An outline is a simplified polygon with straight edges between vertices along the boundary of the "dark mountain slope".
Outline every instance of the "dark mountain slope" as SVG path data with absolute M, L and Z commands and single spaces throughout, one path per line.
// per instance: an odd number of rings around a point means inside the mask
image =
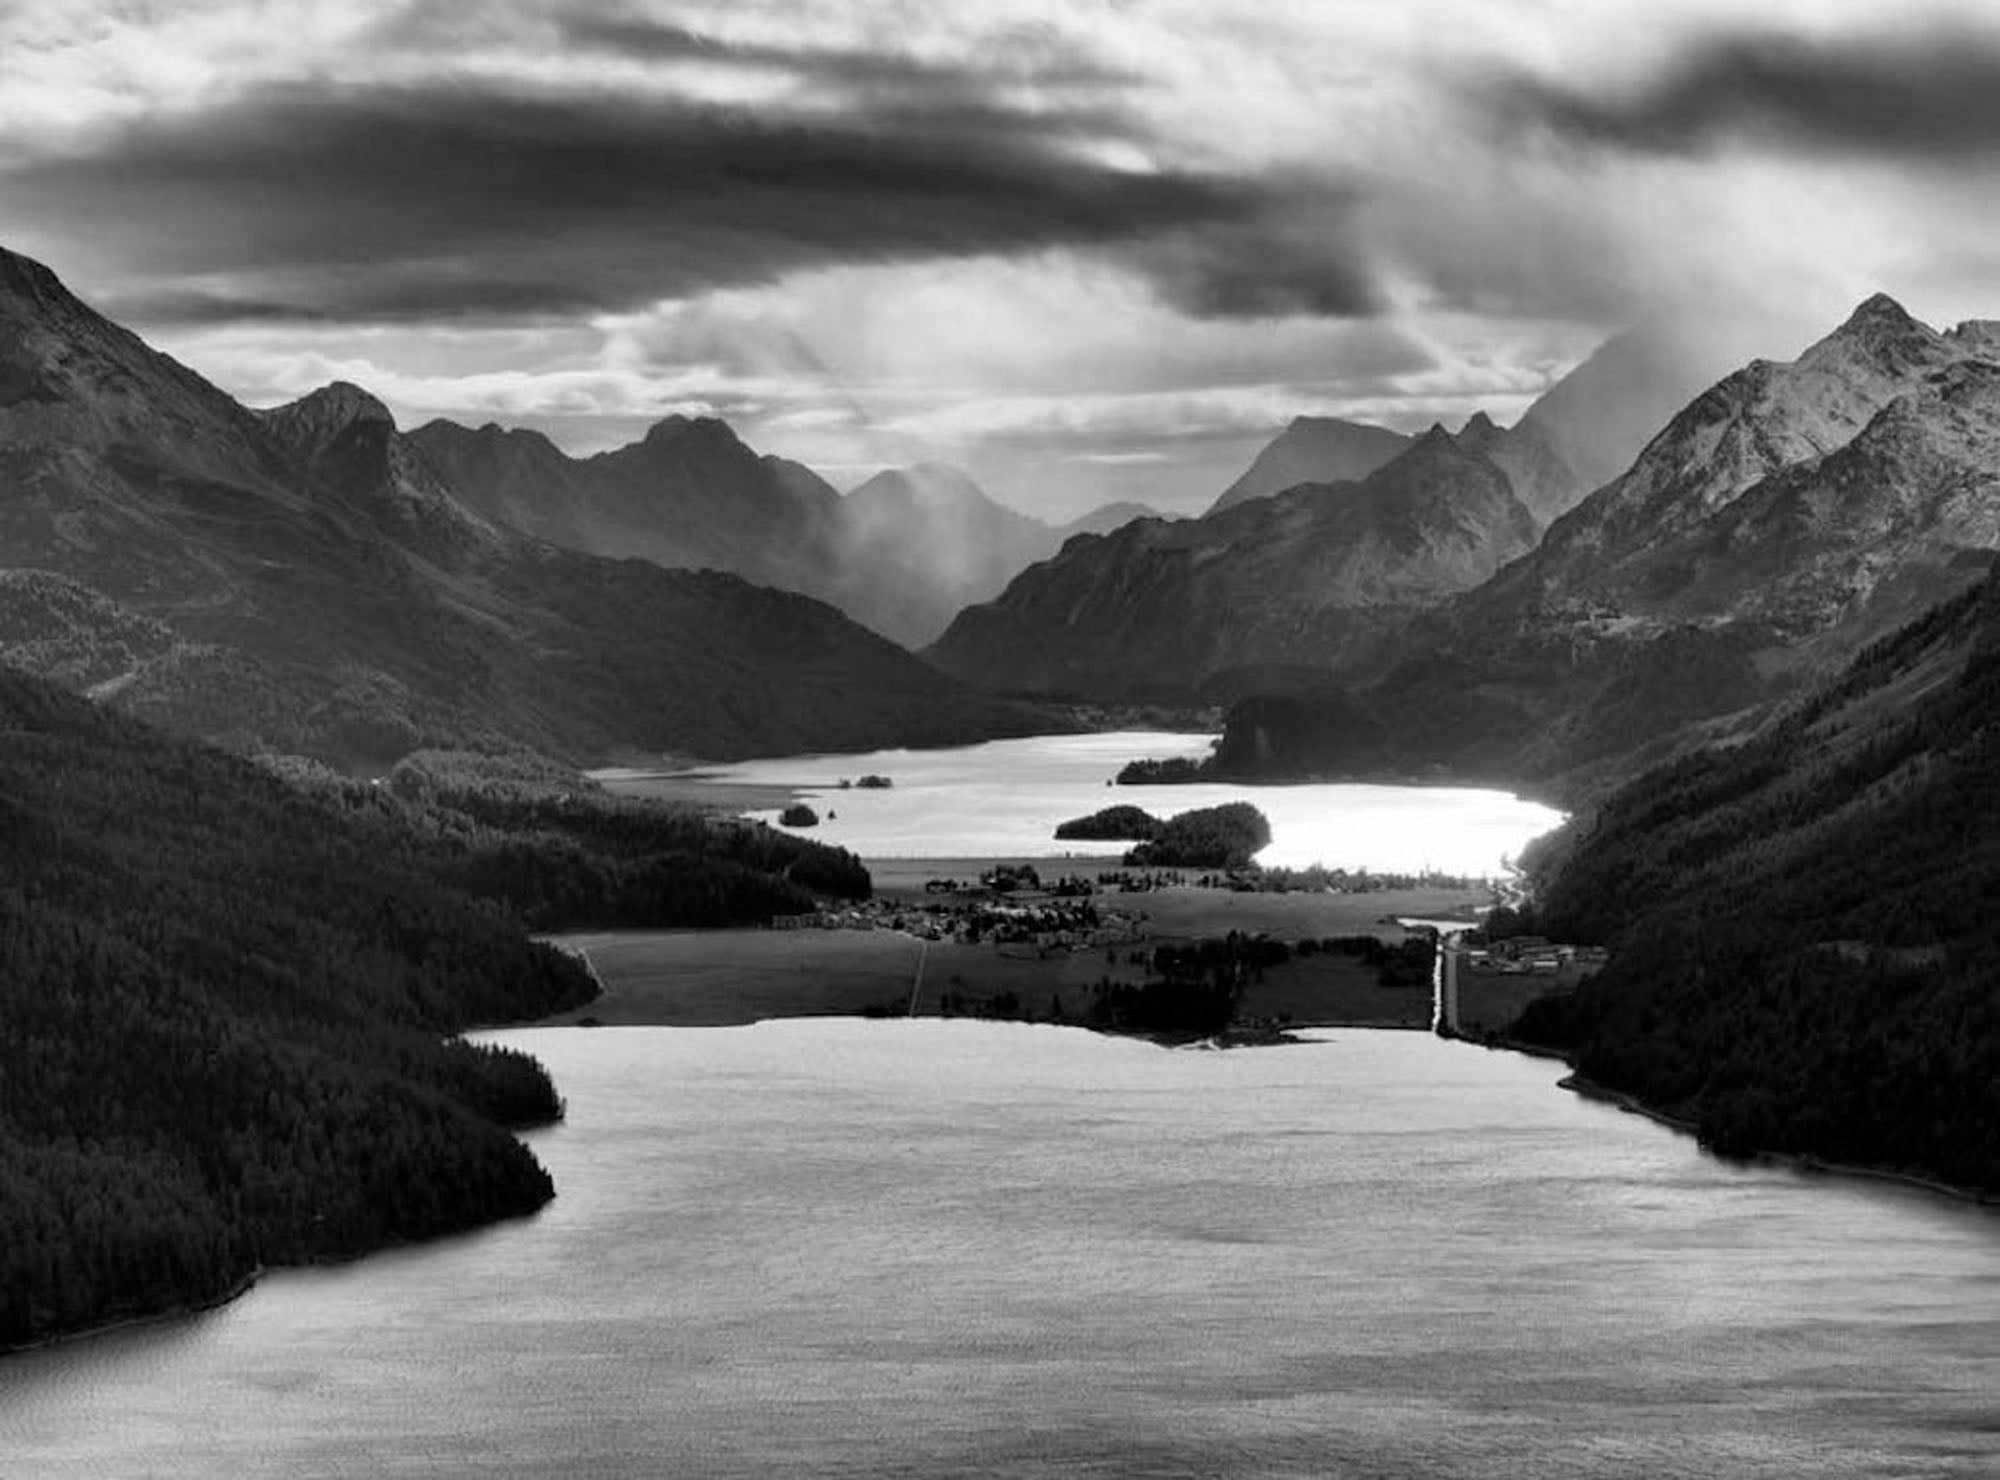
M 1745 746 L 1698 751 L 1619 790 L 1552 852 L 1531 923 L 1559 937 L 1611 942 L 1613 965 L 1575 997 L 1542 1004 L 1521 1021 L 1520 1034 L 1567 1048 L 1589 1078 L 1696 1121 L 1705 1140 L 1724 1150 L 1774 1149 L 1921 1173 L 1968 1186 L 2000 1189 L 2000 981 L 1991 969 L 2000 940 L 2000 579 L 1992 578 L 1863 653 L 1842 675 Z
M 730 578 L 557 551 L 465 507 L 419 447 L 396 433 L 381 405 L 352 387 L 332 387 L 291 406 L 255 414 L 71 298 L 45 268 L 0 254 L 0 549 L 9 568 L 42 571 L 93 593 L 67 607 L 94 627 L 68 645 L 67 665 L 120 623 L 154 622 L 175 640 L 131 648 L 132 668 L 78 676 L 137 712 L 190 731 L 378 768 L 423 742 L 498 736 L 580 759 L 630 747 L 728 756 L 813 746 L 835 748 L 964 740 L 1034 723 L 969 694 L 829 608 Z M 0 591 L 28 598 L 46 625 L 54 587 L 14 583 Z M 714 432 L 689 426 L 685 434 L 733 455 Z M 62 651 L 45 635 L 18 660 Z

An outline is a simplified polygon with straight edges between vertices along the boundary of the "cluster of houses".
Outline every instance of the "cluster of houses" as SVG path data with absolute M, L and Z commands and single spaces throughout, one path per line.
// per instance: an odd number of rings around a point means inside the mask
M 1141 937 L 1139 918 L 1119 911 L 1101 910 L 1085 898 L 1053 896 L 1030 900 L 969 893 L 948 903 L 911 904 L 880 900 L 826 907 L 812 913 L 773 919 L 774 928 L 807 929 L 897 930 L 928 940 L 1033 948 L 1036 954 L 1118 946 Z
M 1579 974 L 1590 974 L 1601 968 L 1609 958 L 1604 947 L 1574 945 L 1552 942 L 1542 936 L 1522 935 L 1468 949 L 1465 963 L 1471 971 L 1505 974 L 1558 975 L 1567 967 L 1576 967 Z

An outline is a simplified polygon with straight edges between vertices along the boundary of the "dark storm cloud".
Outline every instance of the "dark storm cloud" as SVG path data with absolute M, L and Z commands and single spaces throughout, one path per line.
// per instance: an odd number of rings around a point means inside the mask
M 0 205 L 50 232 L 90 238 L 138 281 L 129 290 L 203 322 L 225 316 L 232 296 L 254 317 L 324 315 L 395 320 L 518 317 L 621 309 L 815 266 L 1079 246 L 1129 254 L 1142 271 L 1156 264 L 1164 292 L 1198 313 L 1362 312 L 1374 302 L 1358 252 L 1309 259 L 1263 246 L 1271 202 L 1261 183 L 1192 173 L 1119 171 L 1093 160 L 1079 144 L 1111 135 L 1112 121 L 1088 108 L 1013 111 L 970 89 L 929 96 L 905 88 L 884 102 L 806 119 L 604 93 L 560 97 L 484 85 L 343 88 L 322 82 L 254 92 L 196 114 L 148 119 L 80 153 L 47 156 L 0 174 Z
M 1741 139 L 1817 151 L 1956 157 L 2000 152 L 2000 37 L 1987 33 L 1933 31 L 1909 36 L 1851 35 L 1826 40 L 1773 34 L 1714 37 L 1694 44 L 1646 85 L 1610 94 L 1537 78 L 1510 78 L 1489 93 L 1510 123 L 1580 142 L 1641 152 L 1698 153 Z

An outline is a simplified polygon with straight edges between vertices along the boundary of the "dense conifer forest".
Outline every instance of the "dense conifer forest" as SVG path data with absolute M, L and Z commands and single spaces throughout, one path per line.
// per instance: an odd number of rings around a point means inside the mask
M 1968 1187 L 2000 1189 L 2000 843 L 2000 586 L 1992 582 L 1863 653 L 1846 674 L 1761 738 L 1736 748 L 1703 751 L 1640 779 L 1614 796 L 1548 868 L 1539 905 L 1522 924 L 1556 938 L 1605 942 L 1615 949 L 1611 966 L 1572 997 L 1545 999 L 1519 1020 L 1517 1036 L 1565 1048 L 1587 1078 L 1696 1121 L 1703 1139 L 1722 1151 L 1772 1150 L 1923 1174 Z
M 594 987 L 568 955 L 529 941 L 523 925 L 740 922 L 810 905 L 812 890 L 865 894 L 868 876 L 850 856 L 758 828 L 607 799 L 568 777 L 484 758 L 417 756 L 381 785 L 271 771 L 153 729 L 39 682 L 0 671 L 0 1349 L 117 1318 L 219 1298 L 263 1265 L 336 1257 L 533 1211 L 553 1194 L 547 1174 L 511 1131 L 560 1116 L 558 1094 L 532 1059 L 451 1037 L 471 1025 L 535 1017 L 586 1001 Z

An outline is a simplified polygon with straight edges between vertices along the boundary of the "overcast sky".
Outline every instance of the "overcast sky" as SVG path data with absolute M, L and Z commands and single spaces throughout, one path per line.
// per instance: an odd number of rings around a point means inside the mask
M 1411 429 L 1485 409 L 1503 422 L 1611 331 L 1649 314 L 1711 324 L 1758 352 L 1784 356 L 1879 287 L 1934 323 L 2000 315 L 2000 6 L 1822 0 L 1381 0 L 1156 0 L 692 0 L 688 3 L 392 0 L 20 0 L 0 7 L 0 243 L 42 258 L 101 306 L 246 400 L 265 405 L 344 377 L 382 394 L 407 427 L 437 415 L 541 427 L 576 452 L 622 443 L 668 412 L 720 414 L 758 448 L 802 458 L 844 486 L 887 463 L 958 460 L 1017 506 L 1061 516 L 1114 496 L 1201 507 L 1291 415 L 1335 413 Z

